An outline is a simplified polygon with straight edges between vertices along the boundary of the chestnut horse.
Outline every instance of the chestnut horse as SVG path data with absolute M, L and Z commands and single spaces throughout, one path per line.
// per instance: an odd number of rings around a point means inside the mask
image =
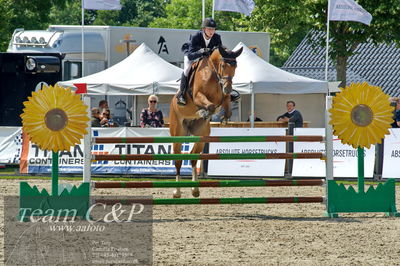
M 218 48 L 212 51 L 210 56 L 206 56 L 198 61 L 194 73 L 194 77 L 190 83 L 190 87 L 192 92 L 192 97 L 186 92 L 186 106 L 181 106 L 177 104 L 177 98 L 173 97 L 170 106 L 170 114 L 169 119 L 171 136 L 185 136 L 189 135 L 200 136 L 210 136 L 210 116 L 222 107 L 225 112 L 223 119 L 225 121 L 231 116 L 230 93 L 232 90 L 232 79 L 235 73 L 236 65 L 236 58 L 242 53 L 243 47 L 237 51 L 230 51 L 218 46 Z M 203 151 L 205 143 L 195 143 L 190 153 L 199 153 Z M 197 160 L 191 160 L 192 168 L 192 180 L 197 182 L 198 178 L 196 168 Z M 175 160 L 176 176 L 176 181 L 180 181 L 180 173 L 182 160 Z M 173 150 L 175 154 L 181 154 L 181 143 L 173 143 Z M 181 193 L 180 188 L 176 188 L 173 194 L 174 198 L 181 198 Z M 192 195 L 197 198 L 200 195 L 199 188 L 192 188 Z

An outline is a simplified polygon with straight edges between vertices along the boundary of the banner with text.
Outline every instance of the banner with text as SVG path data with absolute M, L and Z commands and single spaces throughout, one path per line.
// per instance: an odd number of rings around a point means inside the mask
M 21 127 L 1 127 L 0 134 L 0 163 L 5 164 L 19 164 L 20 160 L 20 156 L 22 148 L 22 131 Z
M 137 160 L 127 161 L 129 160 L 118 160 L 114 161 L 100 161 L 92 162 L 91 170 L 93 174 L 130 174 L 159 175 L 175 175 L 175 170 L 174 161 L 168 160 L 153 160 L 149 161 Z M 92 154 L 102 155 L 109 154 L 168 154 L 172 153 L 172 143 L 145 143 L 131 144 L 119 143 L 117 144 L 96 144 L 92 146 Z M 24 135 L 24 149 L 21 158 L 21 164 L 20 169 L 21 173 L 30 173 L 34 174 L 45 173 L 51 173 L 51 152 L 40 150 L 37 145 L 32 143 Z M 112 137 L 169 136 L 169 130 L 166 128 L 134 128 L 123 127 L 119 128 L 98 128 L 92 129 L 92 137 Z M 63 151 L 59 153 L 59 173 L 72 173 L 74 174 L 82 173 L 83 167 L 83 144 L 73 146 L 70 151 Z M 188 175 L 192 174 L 190 161 L 184 160 L 181 170 L 181 174 Z M 182 153 L 188 153 L 193 144 L 183 143 L 182 148 Z
M 342 144 L 340 140 L 335 136 L 333 136 L 333 171 L 334 177 L 357 177 L 358 166 L 357 165 L 357 150 L 348 145 Z M 292 176 L 311 177 L 325 177 L 326 173 L 325 166 L 325 161 L 317 159 L 295 159 L 293 162 Z M 325 144 L 321 142 L 294 142 L 294 152 L 325 152 Z M 372 178 L 373 176 L 375 156 L 375 146 L 372 144 L 370 149 L 364 149 L 364 169 L 365 177 Z M 325 128 L 295 128 L 294 135 L 302 136 L 303 135 L 321 135 L 325 136 Z
M 209 160 L 208 175 L 213 176 L 258 176 L 262 177 L 271 176 L 284 176 L 285 163 L 284 159 L 249 160 L 247 158 L 242 160 Z M 286 153 L 286 144 L 283 142 L 255 142 L 239 143 L 235 142 L 229 143 L 210 143 L 210 153 L 224 154 L 228 153 Z M 263 136 L 274 135 L 281 136 L 285 135 L 286 128 L 211 128 L 211 136 Z
M 400 128 L 391 128 L 390 131 L 390 135 L 386 135 L 384 140 L 384 144 L 383 163 L 382 178 L 400 178 L 400 173 L 399 169 L 400 161 Z

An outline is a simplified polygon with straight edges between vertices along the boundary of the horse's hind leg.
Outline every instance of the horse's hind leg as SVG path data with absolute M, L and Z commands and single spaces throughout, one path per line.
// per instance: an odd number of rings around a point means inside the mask
M 200 136 L 209 136 L 210 134 L 210 125 L 208 120 L 200 119 L 193 124 L 191 128 L 191 132 L 193 135 Z M 191 151 L 191 153 L 200 153 L 204 150 L 205 143 L 195 143 Z M 198 176 L 196 168 L 197 164 L 197 160 L 193 160 L 191 161 L 192 165 L 192 181 L 198 181 Z M 192 195 L 195 197 L 199 197 L 200 193 L 200 192 L 198 187 L 193 187 L 192 190 Z
M 178 183 L 181 179 L 180 172 L 182 164 L 182 160 L 177 160 L 175 161 L 176 175 L 176 180 Z M 174 154 L 180 154 L 181 152 L 181 148 L 182 144 L 180 143 L 175 143 L 174 142 L 173 147 Z M 179 187 L 174 190 L 173 195 L 174 198 L 180 198 L 181 196 L 181 192 Z
M 197 160 L 191 160 L 192 168 L 192 181 L 198 181 L 197 166 Z M 205 144 L 203 143 L 195 143 L 191 153 L 200 153 L 203 151 Z M 200 192 L 198 187 L 192 187 L 192 194 L 194 197 L 198 197 L 200 196 Z

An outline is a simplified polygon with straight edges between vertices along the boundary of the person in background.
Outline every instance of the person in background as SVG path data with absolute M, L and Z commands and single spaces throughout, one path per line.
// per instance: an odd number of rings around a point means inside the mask
M 295 127 L 303 127 L 303 118 L 301 114 L 298 110 L 295 109 L 295 102 L 290 100 L 291 101 L 287 101 L 286 105 L 287 109 L 287 112 L 277 118 L 277 121 L 286 122 L 293 122 Z
M 391 124 L 392 128 L 400 128 L 400 98 L 394 97 L 388 99 L 391 100 L 392 104 L 395 105 L 394 117 L 393 118 L 394 122 Z
M 261 118 L 257 117 L 256 112 L 254 112 L 254 120 L 255 122 L 259 122 L 263 121 Z M 247 122 L 251 122 L 250 121 L 251 116 L 250 118 L 251 115 L 251 111 L 249 114 L 249 119 L 248 117 Z
M 157 109 L 158 97 L 155 95 L 150 95 L 148 98 L 148 107 L 143 109 L 142 110 L 140 116 L 140 125 L 142 128 L 149 127 L 163 127 L 164 125 L 163 115 L 162 111 Z
M 95 107 L 91 109 L 91 127 L 101 127 L 101 123 L 100 125 L 101 120 L 100 116 L 100 112 L 99 108 Z
M 108 103 L 107 100 L 102 100 L 100 101 L 99 102 L 99 110 L 108 109 L 109 109 Z
M 100 121 L 101 127 L 117 127 L 119 126 L 117 122 L 113 120 L 111 116 L 110 111 L 109 109 L 103 109 L 101 113 L 101 123 Z

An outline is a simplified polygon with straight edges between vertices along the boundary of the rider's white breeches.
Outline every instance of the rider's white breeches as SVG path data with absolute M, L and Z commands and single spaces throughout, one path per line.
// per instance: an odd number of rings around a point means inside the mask
M 192 61 L 190 60 L 189 59 L 187 56 L 184 56 L 184 75 L 187 77 L 189 73 L 191 67 Z

